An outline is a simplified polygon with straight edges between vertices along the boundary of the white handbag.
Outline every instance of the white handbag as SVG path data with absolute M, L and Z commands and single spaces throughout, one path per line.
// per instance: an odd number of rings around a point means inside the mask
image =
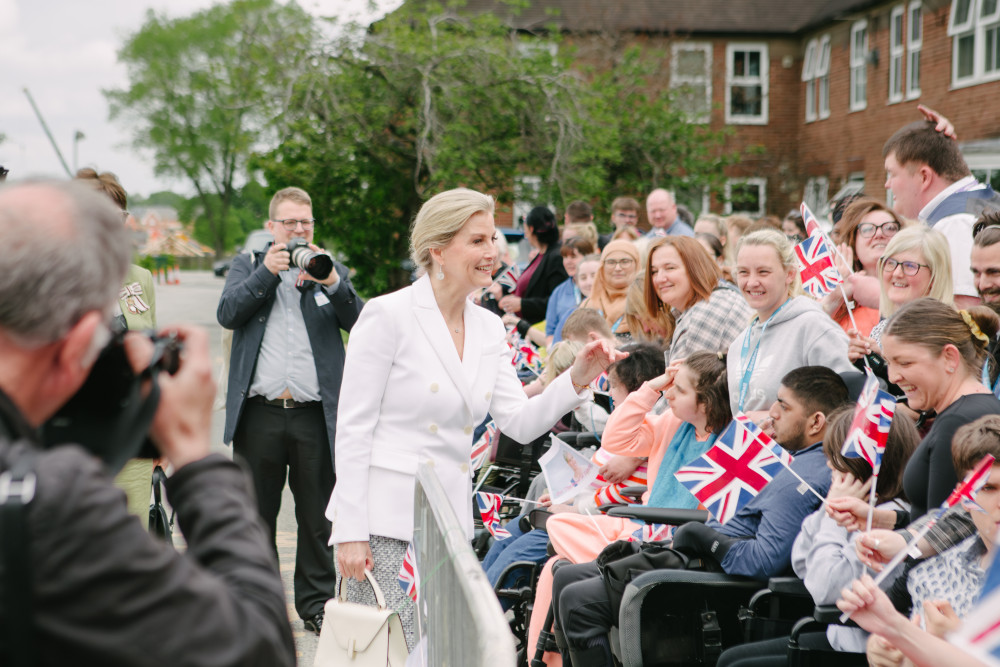
M 365 574 L 374 591 L 377 607 L 347 602 L 341 578 L 337 597 L 328 600 L 324 609 L 325 615 L 313 667 L 404 667 L 408 654 L 401 623 L 397 612 L 387 608 L 383 594 L 372 574 L 366 570 Z

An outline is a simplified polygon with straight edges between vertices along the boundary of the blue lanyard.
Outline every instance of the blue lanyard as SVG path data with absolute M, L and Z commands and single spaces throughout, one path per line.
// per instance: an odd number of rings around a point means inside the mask
M 619 317 L 614 324 L 613 324 L 611 329 L 613 333 L 617 334 L 618 329 L 622 323 L 624 318 L 624 314 L 623 316 Z
M 740 387 L 738 407 L 739 411 L 743 411 L 749 388 L 750 378 L 755 367 L 756 361 L 760 346 L 767 328 L 770 322 L 791 299 L 788 299 L 778 307 L 764 323 L 762 330 L 752 354 L 748 361 L 747 356 L 749 349 L 749 342 L 753 327 L 759 320 L 759 316 L 755 318 L 748 329 L 743 341 L 740 361 L 743 366 L 743 371 L 740 383 Z
M 578 307 L 582 301 L 582 295 L 580 290 L 578 286 L 574 280 L 573 287 L 575 301 Z

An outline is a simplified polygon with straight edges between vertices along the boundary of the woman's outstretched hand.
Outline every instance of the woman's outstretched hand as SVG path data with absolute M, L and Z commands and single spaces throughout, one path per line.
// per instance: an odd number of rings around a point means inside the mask
M 604 340 L 596 340 L 590 342 L 578 353 L 574 362 L 569 371 L 573 382 L 577 387 L 588 385 L 613 363 L 628 356 L 628 355 L 615 349 L 612 343 Z

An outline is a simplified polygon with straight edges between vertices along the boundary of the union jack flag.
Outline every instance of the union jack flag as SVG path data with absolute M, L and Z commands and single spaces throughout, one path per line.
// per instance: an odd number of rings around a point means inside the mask
M 992 467 L 996 459 L 991 455 L 987 454 L 956 488 L 950 495 L 943 506 L 952 507 L 960 501 L 967 507 L 983 510 L 975 501 L 975 496 L 989 480 Z
M 810 237 L 819 236 L 824 236 L 821 226 L 816 218 L 805 202 L 802 202 L 800 209 L 807 233 Z
M 965 649 L 987 664 L 996 667 L 1000 667 L 1000 560 L 994 559 L 982 588 L 979 602 L 964 619 L 960 629 L 949 638 L 958 646 Z
M 495 539 L 499 540 L 511 537 L 511 534 L 501 526 L 499 512 L 504 500 L 504 495 L 482 492 L 477 492 L 476 498 L 484 526 Z
M 526 341 L 522 341 L 521 345 L 514 347 L 513 365 L 516 367 L 522 367 L 540 377 L 544 367 L 541 355 L 531 343 Z
M 419 584 L 419 575 L 416 564 L 416 560 L 414 544 L 410 542 L 405 553 L 401 569 L 398 578 L 398 582 L 404 593 L 416 604 Z
M 720 523 L 724 523 L 733 517 L 739 509 L 757 495 L 782 469 L 782 458 L 788 454 L 776 443 L 771 446 L 765 445 L 758 436 L 759 430 L 755 433 L 748 428 L 748 422 L 736 419 L 730 424 L 706 453 L 675 472 L 675 476 L 706 508 Z
M 882 456 L 884 452 L 896 405 L 896 399 L 886 392 L 880 389 L 877 378 L 869 371 L 865 384 L 862 390 L 848 434 L 841 452 L 846 457 L 863 457 L 872 468 L 873 474 L 878 475 Z
M 675 526 L 667 524 L 647 524 L 633 532 L 628 540 L 630 542 L 653 542 L 671 540 Z
M 735 418 L 749 432 L 762 444 L 773 452 L 778 458 L 780 463 L 786 466 L 790 465 L 793 460 L 791 454 L 760 429 L 748 416 L 741 412 L 737 412 Z
M 520 267 L 516 264 L 511 263 L 495 280 L 498 284 L 505 288 L 510 292 L 515 289 L 521 273 Z
M 490 420 L 486 426 L 485 431 L 473 445 L 471 456 L 471 470 L 478 470 L 485 462 L 494 445 L 500 437 L 500 430 L 493 420 Z
M 820 299 L 836 289 L 843 280 L 835 265 L 825 239 L 819 236 L 810 236 L 795 247 L 795 256 L 800 268 L 800 274 L 803 288 L 807 293 L 815 298 Z

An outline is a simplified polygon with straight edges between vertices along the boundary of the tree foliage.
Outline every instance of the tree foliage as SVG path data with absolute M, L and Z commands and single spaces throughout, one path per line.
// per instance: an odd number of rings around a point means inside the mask
M 143 27 L 126 41 L 118 55 L 128 70 L 128 88 L 105 91 L 111 110 L 111 119 L 125 119 L 133 125 L 133 145 L 139 152 L 152 152 L 156 174 L 180 177 L 190 182 L 201 202 L 207 234 L 218 253 L 226 248 L 231 225 L 227 223 L 239 181 L 246 178 L 246 162 L 253 151 L 275 146 L 291 95 L 292 85 L 309 66 L 311 51 L 318 37 L 311 17 L 293 3 L 282 5 L 273 0 L 236 0 L 229 4 L 219 4 L 184 18 L 172 19 L 149 10 Z

